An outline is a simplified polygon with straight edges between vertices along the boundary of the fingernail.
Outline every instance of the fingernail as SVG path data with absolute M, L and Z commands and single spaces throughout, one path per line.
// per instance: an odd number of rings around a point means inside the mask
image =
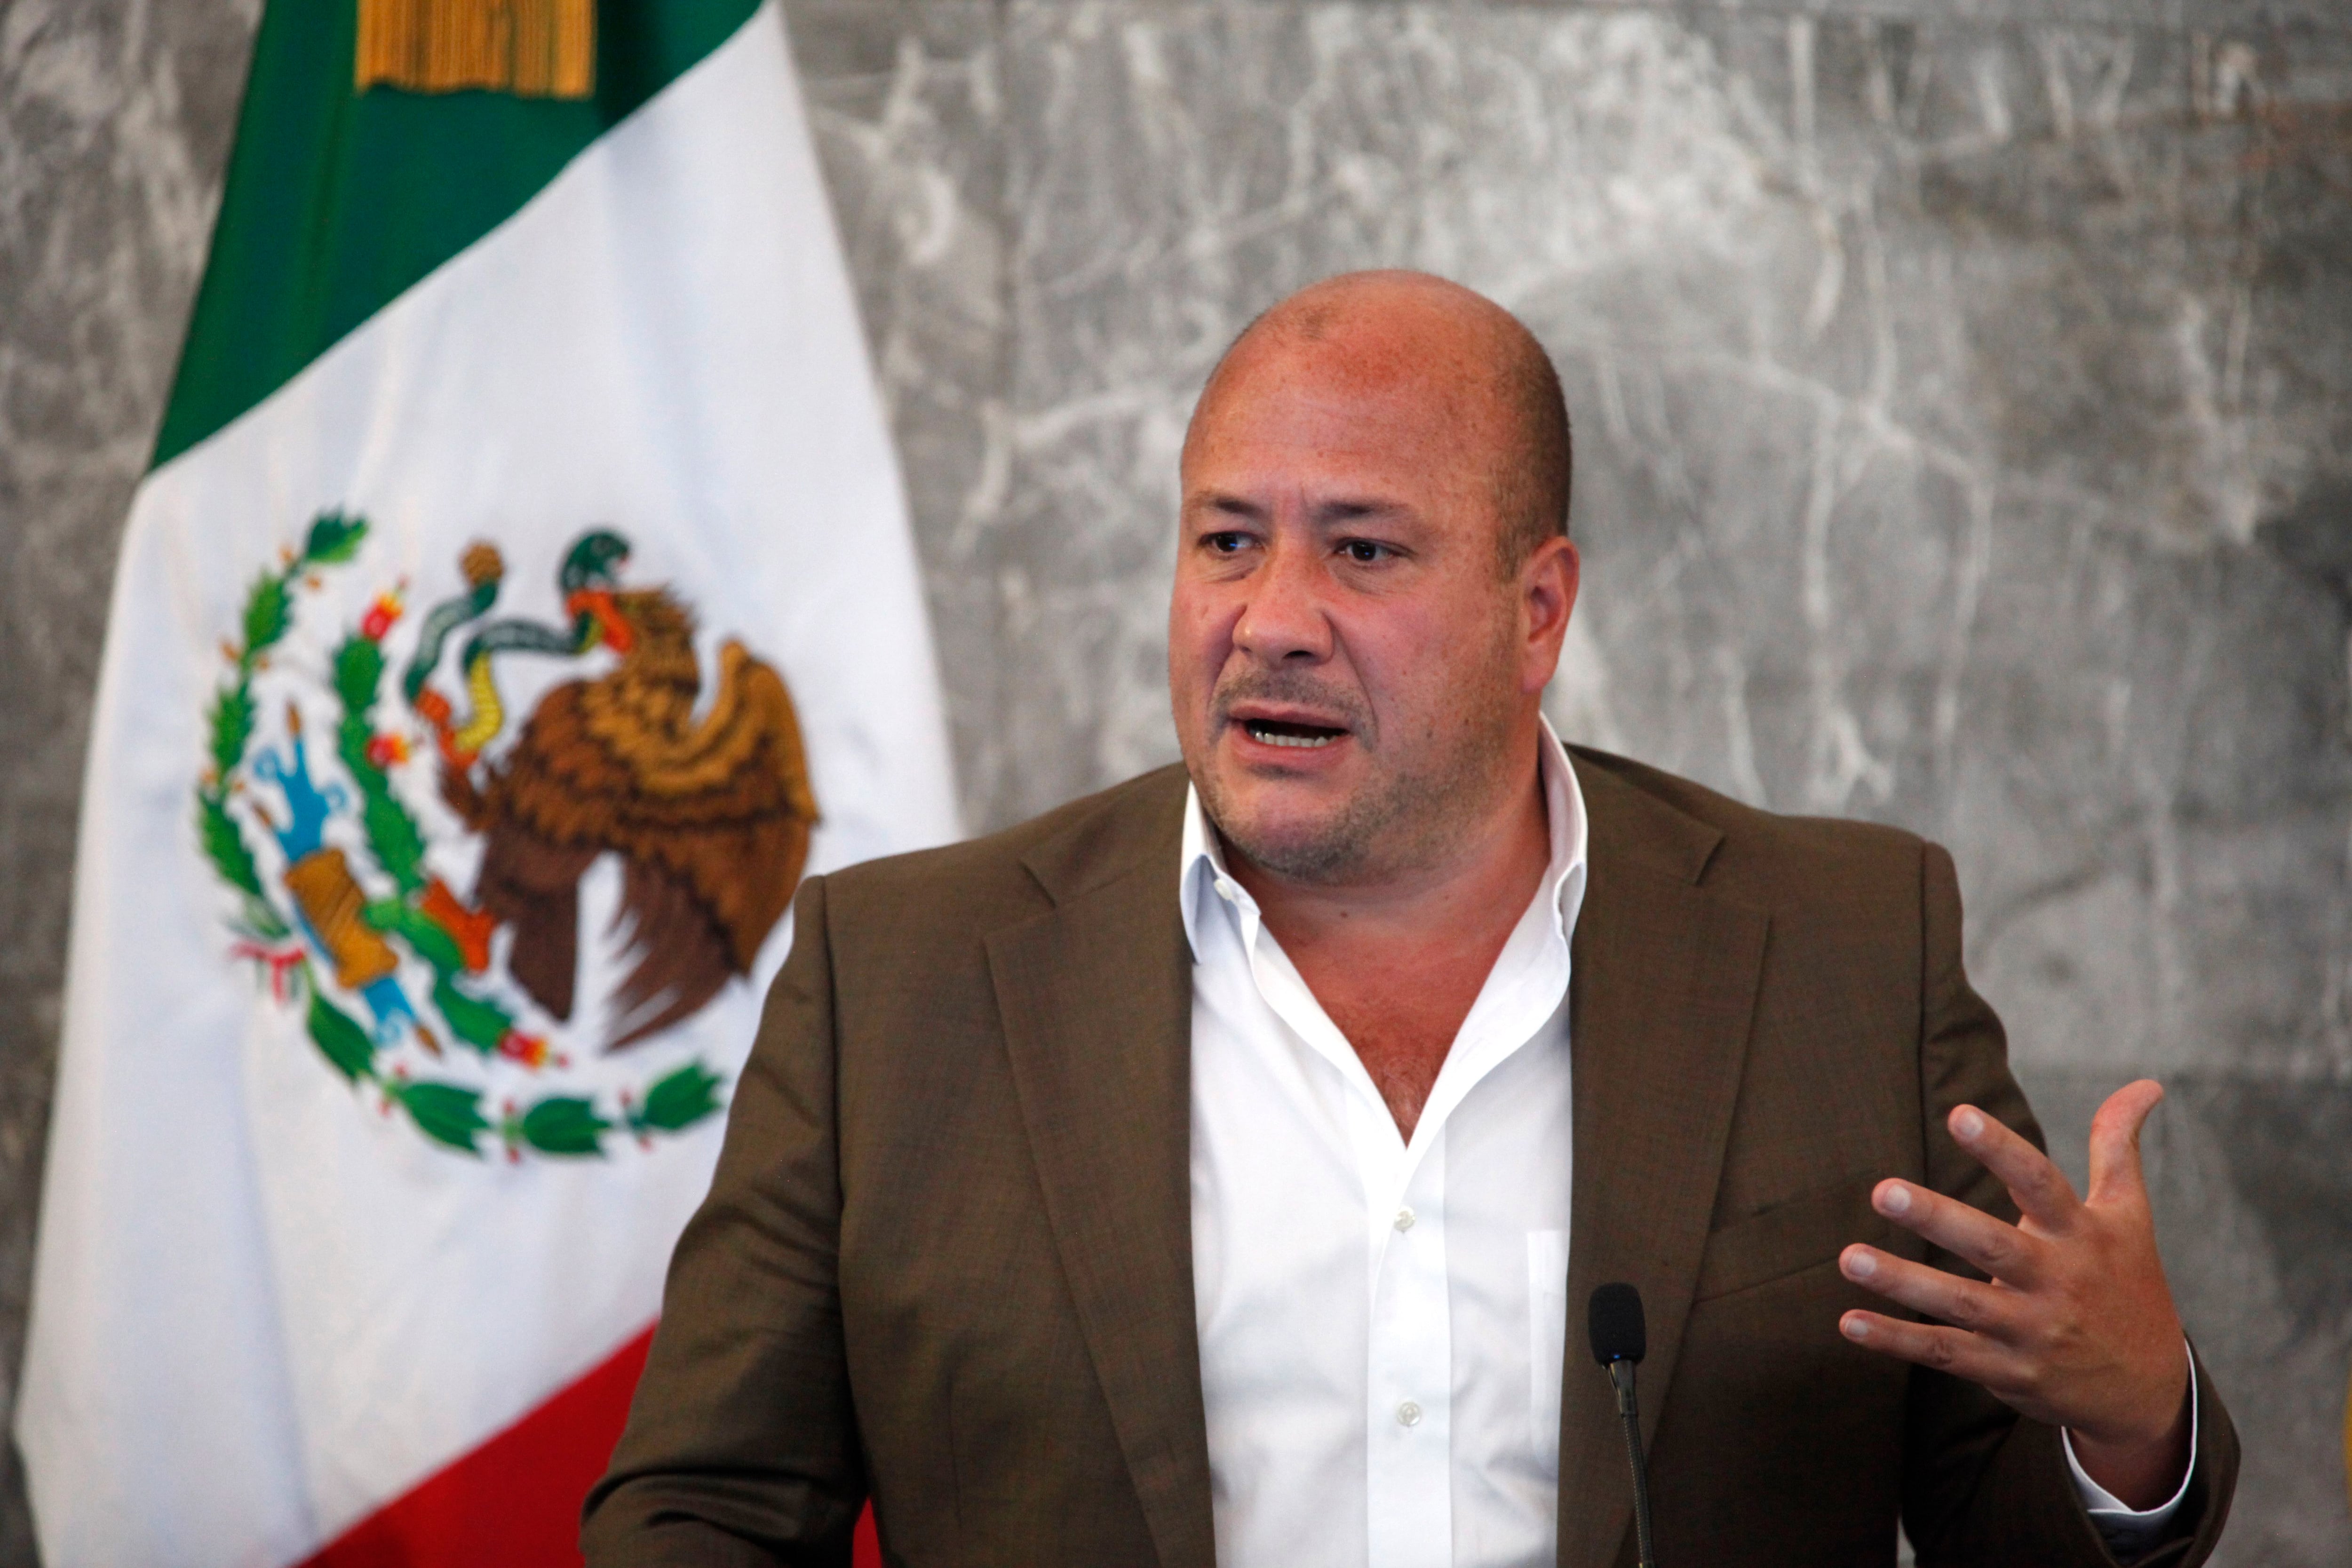
M 1865 1341 L 1868 1336 L 1868 1325 L 1864 1321 L 1857 1317 L 1850 1317 L 1841 1321 L 1841 1331 L 1852 1340 L 1858 1342 Z
M 1963 1140 L 1973 1141 L 1980 1135 L 1984 1128 L 1984 1120 L 1980 1113 L 1972 1109 L 1965 1109 L 1954 1119 L 1958 1135 Z
M 1845 1261 L 1846 1271 L 1850 1277 L 1858 1279 L 1866 1279 L 1874 1276 L 1877 1267 L 1875 1257 L 1865 1251 L 1852 1253 Z
M 1898 1216 L 1906 1214 L 1912 1204 L 1911 1195 L 1906 1188 L 1897 1184 L 1885 1188 L 1878 1197 L 1878 1207 L 1884 1214 Z

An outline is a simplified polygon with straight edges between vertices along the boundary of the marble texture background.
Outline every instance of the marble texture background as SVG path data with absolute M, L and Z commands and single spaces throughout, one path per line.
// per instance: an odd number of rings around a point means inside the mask
M 1217 352 L 1251 314 L 1295 286 L 1347 267 L 1411 264 L 1456 276 L 1517 310 L 1555 354 L 1579 425 L 1576 525 L 1589 584 L 1551 706 L 1566 730 L 1773 807 L 1899 822 L 1951 846 L 1969 897 L 1971 968 L 2010 1023 L 2019 1069 L 2079 1180 L 2088 1113 L 2116 1084 L 2153 1072 L 2172 1089 L 2148 1139 L 2158 1214 L 2183 1310 L 2231 1399 L 2248 1456 L 2224 1563 L 2321 1565 L 2352 1555 L 2342 1436 L 2352 1323 L 2352 16 L 2330 0 L 1777 0 L 1644 5 L 1041 0 L 793 0 L 795 50 L 910 484 L 971 823 L 994 827 L 1173 756 L 1161 673 L 1174 460 L 1188 405 Z M 258 0 L 0 0 L 0 1413 L 13 1395 L 53 1053 L 84 723 L 121 520 L 152 436 L 205 247 Z M 0 1565 L 35 1560 L 13 1452 L 0 1452 Z

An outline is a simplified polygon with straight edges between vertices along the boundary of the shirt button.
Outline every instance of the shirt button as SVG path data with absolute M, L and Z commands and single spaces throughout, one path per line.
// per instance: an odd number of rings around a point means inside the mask
M 1402 1232 L 1410 1230 L 1415 1223 L 1416 1217 L 1412 1209 L 1409 1207 L 1403 1207 L 1399 1210 L 1394 1218 L 1393 1224 L 1396 1230 Z
M 1423 1408 L 1415 1402 L 1407 1399 L 1397 1407 L 1396 1417 L 1400 1424 L 1409 1428 L 1418 1426 L 1423 1417 Z

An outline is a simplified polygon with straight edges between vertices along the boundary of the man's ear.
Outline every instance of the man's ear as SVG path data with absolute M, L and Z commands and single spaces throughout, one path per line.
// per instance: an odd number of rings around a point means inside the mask
M 1554 673 L 1580 586 L 1580 557 L 1573 543 L 1565 535 L 1545 539 L 1529 555 L 1519 574 L 1520 610 L 1524 619 L 1526 664 L 1522 685 L 1528 692 L 1539 692 Z

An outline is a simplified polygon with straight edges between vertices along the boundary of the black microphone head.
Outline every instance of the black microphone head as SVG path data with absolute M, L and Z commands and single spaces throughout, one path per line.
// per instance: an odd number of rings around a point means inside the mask
M 1595 1289 L 1589 1302 L 1589 1328 L 1591 1350 L 1596 1362 L 1605 1367 L 1620 1359 L 1639 1364 L 1646 1352 L 1646 1334 L 1643 1306 L 1638 1289 L 1628 1283 L 1609 1283 Z

